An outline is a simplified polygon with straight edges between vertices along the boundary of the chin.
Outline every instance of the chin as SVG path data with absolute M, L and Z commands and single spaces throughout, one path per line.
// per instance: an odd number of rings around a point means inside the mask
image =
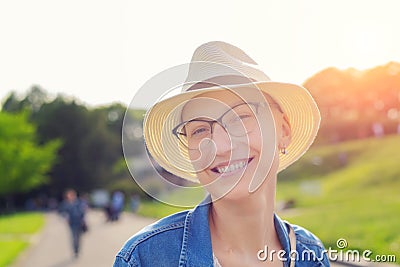
M 250 193 L 248 189 L 249 185 L 244 179 L 243 179 L 236 184 L 230 184 L 222 182 L 216 182 L 208 186 L 205 186 L 205 188 L 211 195 L 215 200 L 239 200 L 244 199 L 249 197 L 252 193 Z
M 245 188 L 235 188 L 221 198 L 221 200 L 233 201 L 237 201 L 247 199 L 253 194 L 248 191 L 248 187 Z

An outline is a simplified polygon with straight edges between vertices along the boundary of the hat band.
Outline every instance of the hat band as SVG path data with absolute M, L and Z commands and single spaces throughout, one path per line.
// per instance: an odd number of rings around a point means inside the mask
M 234 85 L 245 84 L 255 82 L 257 81 L 253 79 L 248 77 L 236 75 L 225 75 L 223 76 L 217 76 L 200 82 L 196 83 L 188 88 L 186 91 L 190 91 L 208 88 L 216 86 L 225 86 Z

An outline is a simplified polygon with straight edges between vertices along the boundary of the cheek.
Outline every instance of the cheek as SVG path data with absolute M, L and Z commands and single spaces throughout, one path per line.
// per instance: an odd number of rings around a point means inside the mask
M 264 118 L 260 119 L 259 126 L 260 127 L 257 127 L 256 133 L 257 137 L 254 137 L 257 143 L 257 144 L 264 153 L 273 151 L 276 149 L 277 140 L 276 138 L 278 134 L 275 125 L 274 119 L 272 117 L 270 118 Z
M 260 124 L 260 128 L 249 136 L 250 144 L 252 150 L 258 152 L 258 160 L 257 165 L 254 171 L 249 188 L 249 192 L 254 192 L 257 188 L 263 184 L 264 180 L 268 178 L 271 172 L 275 172 L 276 167 L 275 167 L 277 159 L 276 154 L 276 135 L 275 128 L 273 123 L 265 123 L 265 125 Z
M 195 171 L 201 169 L 201 165 L 202 157 L 200 152 L 196 150 L 193 151 L 189 150 L 189 157 L 191 161 L 192 165 Z
M 199 172 L 197 175 L 197 178 L 202 186 L 210 186 L 210 184 L 212 184 L 215 180 L 215 178 L 210 176 L 211 175 L 209 175 L 204 171 L 203 172 Z
M 263 141 L 262 134 L 259 128 L 257 126 L 257 129 L 251 133 L 250 133 L 248 137 L 249 137 L 249 146 L 253 149 L 260 151 L 261 147 L 262 147 Z
M 199 158 L 201 154 L 200 155 L 199 151 L 195 150 L 189 150 L 188 155 L 189 153 L 189 157 L 192 162 L 196 161 L 198 158 L 199 160 Z
M 276 144 L 276 140 L 275 136 L 276 136 L 275 130 L 273 126 L 265 125 L 267 126 L 259 126 L 264 128 L 260 129 L 259 127 L 248 135 L 248 138 L 249 146 L 251 150 L 255 150 L 261 153 L 264 153 L 271 152 L 271 150 L 275 150 Z
M 195 172 L 201 172 L 208 168 L 213 162 L 215 158 L 215 149 L 211 145 L 210 147 L 206 149 L 194 150 L 189 150 L 189 157 L 192 165 Z
M 206 155 L 210 153 L 203 152 L 202 154 L 199 150 L 189 150 L 189 155 L 192 165 L 194 169 L 197 173 L 197 178 L 199 181 L 203 186 L 209 184 L 214 181 L 215 177 L 211 177 L 208 173 L 207 171 L 210 171 L 206 168 L 212 164 L 212 157 Z

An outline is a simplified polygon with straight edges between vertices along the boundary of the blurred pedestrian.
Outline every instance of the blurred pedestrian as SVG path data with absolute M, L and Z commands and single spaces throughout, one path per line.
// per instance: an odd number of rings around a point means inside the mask
M 115 221 L 119 220 L 120 213 L 121 213 L 124 207 L 124 203 L 125 197 L 123 193 L 121 191 L 117 190 L 113 193 L 111 201 L 111 221 Z
M 80 244 L 81 234 L 85 231 L 87 231 L 87 227 L 85 219 L 85 206 L 83 202 L 79 199 L 77 197 L 76 191 L 72 189 L 67 189 L 64 195 L 64 200 L 61 205 L 59 210 L 63 217 L 65 217 L 68 223 L 71 234 L 72 240 L 72 246 L 75 257 L 78 257 L 80 249 Z
M 138 210 L 140 203 L 140 197 L 139 195 L 134 193 L 134 194 L 131 195 L 130 202 L 130 207 L 132 212 L 134 213 Z

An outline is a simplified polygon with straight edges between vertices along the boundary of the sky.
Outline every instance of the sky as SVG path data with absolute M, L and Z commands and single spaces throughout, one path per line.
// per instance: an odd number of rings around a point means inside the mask
M 240 47 L 253 58 L 273 81 L 301 84 L 308 78 L 327 67 L 366 69 L 393 61 L 400 62 L 400 15 L 400 0 L 333 0 L 304 0 L 300 1 L 288 0 L 233 1 L 221 0 L 184 1 L 172 0 L 165 1 L 91 0 L 70 0 L 66 1 L 42 0 L 0 1 L 0 101 L 4 101 L 11 90 L 23 95 L 32 85 L 38 85 L 53 95 L 60 93 L 76 98 L 91 107 L 118 102 L 128 105 L 144 83 L 163 70 L 189 62 L 195 48 L 203 43 L 214 40 L 226 41 Z

